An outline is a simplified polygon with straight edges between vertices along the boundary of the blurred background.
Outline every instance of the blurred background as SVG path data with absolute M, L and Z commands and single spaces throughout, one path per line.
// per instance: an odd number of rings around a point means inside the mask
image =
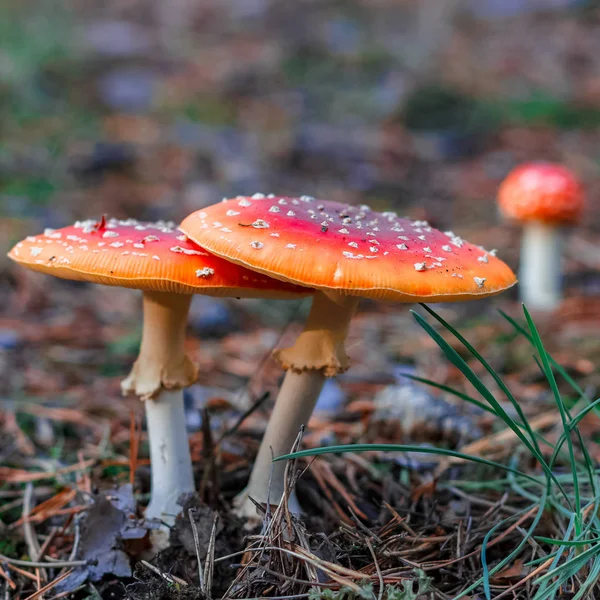
M 179 221 L 190 212 L 228 196 L 258 192 L 297 195 L 305 193 L 333 200 L 367 203 L 457 229 L 471 240 L 506 247 L 505 258 L 512 260 L 515 243 L 505 225 L 501 234 L 488 231 L 498 225 L 494 201 L 499 182 L 514 165 L 524 160 L 547 159 L 566 163 L 587 182 L 590 202 L 580 238 L 591 241 L 600 224 L 597 179 L 600 139 L 600 4 L 589 0 L 266 0 L 133 0 L 105 1 L 3 0 L 0 9 L 0 201 L 3 255 L 11 242 L 43 227 L 62 227 L 77 218 L 108 215 Z
M 552 323 L 550 342 L 571 360 L 570 347 L 592 358 L 600 356 L 597 337 L 600 252 L 600 2 L 589 0 L 331 0 L 104 0 L 2 0 L 0 7 L 0 224 L 2 285 L 0 327 L 1 364 L 2 394 L 13 399 L 39 397 L 61 402 L 110 397 L 122 411 L 118 380 L 129 368 L 139 342 L 139 295 L 127 290 L 60 281 L 10 265 L 5 255 L 11 244 L 31 233 L 103 215 L 180 221 L 186 214 L 226 197 L 254 192 L 315 196 L 391 210 L 453 230 L 471 241 L 495 248 L 516 269 L 521 230 L 500 220 L 495 205 L 496 189 L 509 170 L 522 161 L 544 159 L 565 163 L 584 180 L 588 193 L 587 217 L 568 232 L 564 263 L 567 298 L 558 324 Z M 212 394 L 203 385 L 235 389 L 249 380 L 280 337 L 291 342 L 298 329 L 283 329 L 299 312 L 296 303 L 229 302 L 196 296 L 190 320 L 191 330 L 203 343 L 190 340 L 190 352 L 202 364 L 200 384 L 191 389 L 200 403 Z M 415 327 L 405 309 L 390 306 L 356 319 L 349 347 L 357 367 L 347 376 L 356 380 L 391 372 L 406 361 L 434 365 L 437 356 L 422 335 L 408 347 L 403 343 Z M 281 371 L 269 362 L 255 389 L 275 388 Z M 501 345 L 490 350 L 507 369 L 517 357 Z M 468 304 L 467 315 L 490 314 L 488 301 Z M 486 343 L 500 340 L 494 324 L 478 336 Z

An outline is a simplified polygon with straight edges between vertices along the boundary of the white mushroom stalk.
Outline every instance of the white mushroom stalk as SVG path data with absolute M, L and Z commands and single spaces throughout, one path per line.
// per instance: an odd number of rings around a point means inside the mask
M 562 233 L 557 225 L 532 221 L 524 225 L 521 248 L 521 260 L 519 272 L 519 282 L 521 298 L 527 307 L 534 310 L 551 311 L 559 305 L 562 299 L 562 284 L 561 259 Z
M 198 372 L 185 353 L 185 331 L 191 295 L 163 292 L 145 292 L 143 298 L 144 326 L 139 356 L 130 374 L 122 383 L 123 394 L 134 393 L 144 400 L 151 460 L 151 499 L 146 511 L 146 518 L 158 518 L 170 523 L 181 510 L 178 500 L 181 495 L 194 490 L 193 472 L 185 421 L 183 389 L 195 382 Z

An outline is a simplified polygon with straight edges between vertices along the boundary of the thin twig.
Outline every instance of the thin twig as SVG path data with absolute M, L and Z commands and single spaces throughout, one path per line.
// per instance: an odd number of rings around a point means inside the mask
M 384 586 L 385 586 L 383 577 L 375 552 L 371 543 L 369 539 L 365 537 L 365 542 L 372 556 L 379 581 L 379 587 L 378 600 L 382 600 L 384 591 Z
M 145 560 L 141 560 L 140 563 L 146 568 L 165 580 L 170 583 L 176 583 L 183 586 L 188 586 L 187 582 L 173 575 L 168 574 L 161 571 L 156 567 Z
M 188 517 L 190 521 L 194 542 L 198 564 L 198 568 L 199 586 L 202 594 L 205 594 L 205 587 L 202 569 L 202 563 L 200 554 L 200 550 L 199 537 L 196 523 L 194 518 L 195 512 L 195 508 L 188 508 Z
M 207 553 L 204 575 L 205 588 L 204 591 L 207 600 L 212 600 L 212 590 L 214 570 L 214 564 L 215 560 L 214 555 L 216 543 L 217 526 L 219 518 L 219 514 L 215 512 Z
M 15 559 L 0 554 L 0 563 L 6 563 L 31 568 L 53 568 L 74 567 L 85 566 L 89 563 L 83 560 L 69 561 L 44 562 Z
M 24 599 L 27 600 L 33 600 L 39 597 L 44 593 L 48 591 L 54 587 L 72 573 L 72 570 L 69 570 L 41 588 L 33 594 Z

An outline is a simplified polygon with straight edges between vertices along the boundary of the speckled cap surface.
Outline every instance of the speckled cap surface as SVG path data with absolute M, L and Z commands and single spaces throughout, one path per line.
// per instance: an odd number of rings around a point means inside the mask
M 508 218 L 518 221 L 538 221 L 555 224 L 576 222 L 579 218 L 584 208 L 585 196 L 581 183 L 571 171 L 562 165 L 542 162 L 535 162 L 522 165 L 510 172 L 500 187 L 498 193 L 498 202 L 502 213 Z
M 404 302 L 469 300 L 496 294 L 512 286 L 517 280 L 512 270 L 492 253 L 466 242 L 452 232 L 440 232 L 425 222 L 400 218 L 394 213 L 378 213 L 365 206 L 351 206 L 304 196 L 296 198 L 257 194 L 251 197 L 237 197 L 193 213 L 184 220 L 180 227 L 190 238 L 218 256 L 287 282 L 359 296 Z
M 62 278 L 144 290 L 254 298 L 290 298 L 310 294 L 312 290 L 288 284 L 241 267 L 211 254 L 191 241 L 172 222 L 145 223 L 130 219 L 124 220 L 79 221 L 72 226 L 54 230 L 48 229 L 42 234 L 28 237 L 14 246 L 8 255 L 11 259 L 28 268 Z

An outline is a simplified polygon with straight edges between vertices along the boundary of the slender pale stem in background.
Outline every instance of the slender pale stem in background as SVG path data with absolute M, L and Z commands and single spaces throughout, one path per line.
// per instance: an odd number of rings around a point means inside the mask
M 521 253 L 521 262 L 519 276 L 519 282 L 521 299 L 530 310 L 552 310 L 558 306 L 562 297 L 561 286 L 561 233 L 556 226 L 537 222 L 532 222 L 525 225 L 523 233 Z
M 164 292 L 145 292 L 143 299 L 144 320 L 142 340 L 138 358 L 130 374 L 122 383 L 123 393 L 134 393 L 145 401 L 148 434 L 150 447 L 152 487 L 150 503 L 145 516 L 170 521 L 170 515 L 176 515 L 182 508 L 176 503 L 180 495 L 194 490 L 193 473 L 184 413 L 183 389 L 196 381 L 197 371 L 185 353 L 185 332 L 191 296 Z
M 268 498 L 271 504 L 277 504 L 281 499 L 284 489 L 284 479 L 285 463 L 272 463 L 272 458 L 289 452 L 292 447 L 302 425 L 307 425 L 327 376 L 333 376 L 348 369 L 348 362 L 344 347 L 350 321 L 356 308 L 359 299 L 332 294 L 316 293 L 311 310 L 304 330 L 291 348 L 277 352 L 276 356 L 288 370 L 277 399 L 275 406 L 260 447 L 247 490 L 247 495 L 264 505 Z

